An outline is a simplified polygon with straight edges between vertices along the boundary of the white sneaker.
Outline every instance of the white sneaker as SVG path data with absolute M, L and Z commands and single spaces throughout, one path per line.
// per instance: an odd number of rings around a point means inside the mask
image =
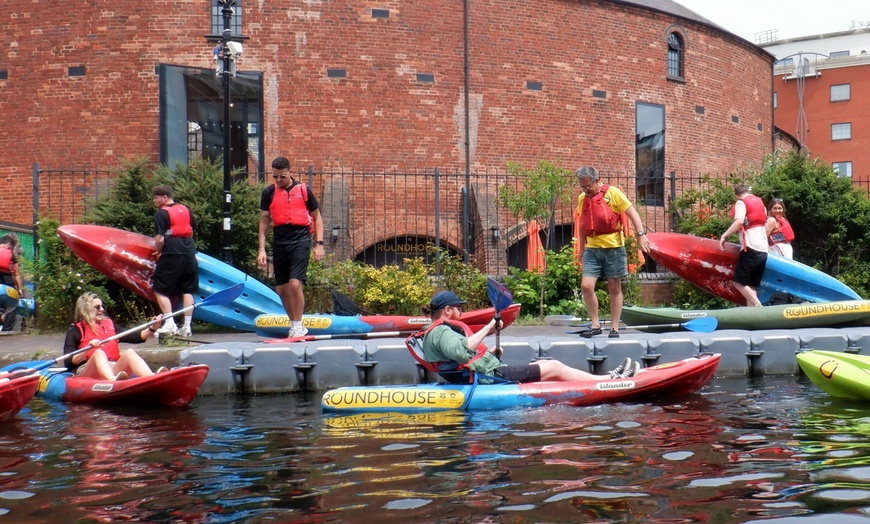
M 172 336 L 177 335 L 178 329 L 175 323 L 171 321 L 167 321 L 155 332 L 159 336 Z
M 190 327 L 184 326 L 180 328 L 179 328 L 177 332 L 177 335 L 181 337 L 188 337 L 192 336 L 192 331 Z
M 308 332 L 307 328 L 300 325 L 290 329 L 288 334 L 288 338 L 292 338 L 305 336 Z

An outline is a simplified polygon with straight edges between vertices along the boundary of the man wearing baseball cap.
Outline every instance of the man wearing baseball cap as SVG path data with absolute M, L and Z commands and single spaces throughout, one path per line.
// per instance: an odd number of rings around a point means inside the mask
M 484 338 L 496 328 L 496 319 L 492 320 L 478 332 L 472 333 L 469 327 L 461 322 L 461 310 L 466 301 L 462 300 L 453 291 L 440 291 L 433 296 L 428 306 L 424 306 L 423 311 L 434 321 L 426 331 L 422 343 L 424 358 L 441 370 L 447 372 L 465 368 L 477 373 L 496 377 L 511 382 L 604 380 L 632 377 L 640 371 L 640 364 L 627 359 L 618 367 L 606 375 L 594 375 L 568 366 L 556 360 L 540 360 L 530 364 L 510 366 L 503 364 L 500 359 L 501 348 L 488 349 L 483 343 Z

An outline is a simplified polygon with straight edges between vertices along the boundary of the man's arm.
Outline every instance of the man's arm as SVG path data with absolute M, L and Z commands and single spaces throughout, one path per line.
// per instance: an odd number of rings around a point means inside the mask
M 262 267 L 266 266 L 267 259 L 266 250 L 266 234 L 271 222 L 270 211 L 261 211 L 261 215 L 259 223 L 258 234 L 258 242 L 259 246 L 258 251 L 257 262 L 258 266 Z
M 314 240 L 321 242 L 314 245 L 314 260 L 319 261 L 324 258 L 323 233 L 323 221 L 319 209 L 309 212 L 314 222 L 315 229 L 314 236 Z
M 632 204 L 625 212 L 628 217 L 631 221 L 637 235 L 639 246 L 643 252 L 650 252 L 650 244 L 645 231 L 641 218 L 633 205 Z

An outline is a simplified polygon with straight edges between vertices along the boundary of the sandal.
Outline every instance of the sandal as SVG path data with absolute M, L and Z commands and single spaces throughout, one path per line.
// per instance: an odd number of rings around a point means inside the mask
M 586 338 L 590 338 L 602 334 L 602 330 L 600 327 L 594 328 L 590 327 L 590 328 L 586 330 L 579 333 L 582 337 Z
M 619 338 L 619 334 L 618 330 L 612 329 L 611 329 L 609 333 L 608 338 L 612 339 Z

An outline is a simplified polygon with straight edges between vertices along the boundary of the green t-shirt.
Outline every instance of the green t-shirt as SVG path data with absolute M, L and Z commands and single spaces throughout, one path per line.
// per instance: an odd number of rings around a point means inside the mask
M 448 326 L 441 324 L 430 330 L 423 338 L 423 351 L 425 359 L 431 363 L 446 362 L 453 362 L 459 364 L 465 364 L 478 353 L 467 347 L 467 337 L 463 334 L 458 333 Z M 500 360 L 491 353 L 487 351 L 483 356 L 473 361 L 469 366 L 474 372 L 490 375 L 497 368 L 503 365 Z

